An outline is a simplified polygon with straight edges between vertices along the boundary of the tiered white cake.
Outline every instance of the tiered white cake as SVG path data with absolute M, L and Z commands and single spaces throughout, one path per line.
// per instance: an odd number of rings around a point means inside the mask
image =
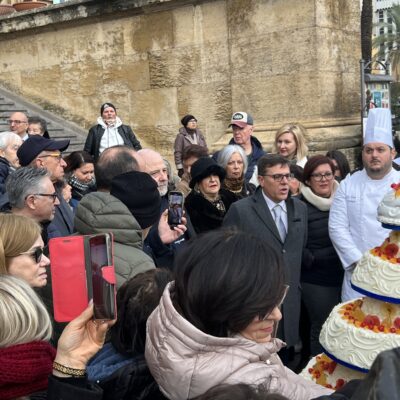
M 387 229 L 393 229 L 382 245 L 365 253 L 356 267 L 352 277 L 352 287 L 365 297 L 337 305 L 332 311 L 321 330 L 320 342 L 326 353 L 313 358 L 301 375 L 327 387 L 338 388 L 351 379 L 364 377 L 368 371 L 376 357 L 380 352 L 400 346 L 400 184 L 395 184 L 389 193 L 385 195 L 378 209 L 378 219 Z

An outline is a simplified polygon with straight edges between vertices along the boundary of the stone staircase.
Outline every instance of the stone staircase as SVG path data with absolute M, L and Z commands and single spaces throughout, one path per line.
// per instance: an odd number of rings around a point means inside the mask
M 86 139 L 87 131 L 75 124 L 65 120 L 54 114 L 32 103 L 27 102 L 26 100 L 3 88 L 0 88 L 0 132 L 6 131 L 10 130 L 7 121 L 12 113 L 18 111 L 24 112 L 29 116 L 38 116 L 46 120 L 49 134 L 52 139 L 70 139 L 70 145 L 64 153 L 68 154 L 73 151 L 83 150 L 83 147 Z

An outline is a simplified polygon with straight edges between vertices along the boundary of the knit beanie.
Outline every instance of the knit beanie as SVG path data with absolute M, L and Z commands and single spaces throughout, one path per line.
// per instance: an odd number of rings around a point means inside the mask
M 104 110 L 105 109 L 110 107 L 114 109 L 115 113 L 116 111 L 116 107 L 111 103 L 105 103 L 101 105 L 100 111 L 100 115 L 102 115 Z
M 193 119 L 197 121 L 197 119 L 192 115 L 185 115 L 181 120 L 182 125 L 185 127 L 187 126 L 185 125 L 187 125 L 189 121 Z
M 52 364 L 55 357 L 56 351 L 49 343 L 42 341 L 36 341 L 28 343 L 15 345 L 0 349 L 0 399 L 7 400 L 13 399 L 31 394 L 38 391 L 46 390 L 48 383 L 48 377 L 52 371 Z
M 161 200 L 157 184 L 147 173 L 136 171 L 132 171 L 117 176 L 112 180 L 112 184 L 110 194 L 117 198 L 126 206 L 137 221 L 142 229 L 144 229 L 152 225 L 159 220 L 160 214 Z

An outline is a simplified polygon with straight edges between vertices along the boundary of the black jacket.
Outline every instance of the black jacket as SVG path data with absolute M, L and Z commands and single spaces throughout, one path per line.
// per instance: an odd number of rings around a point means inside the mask
M 10 164 L 6 158 L 0 157 L 0 195 L 4 193 L 5 193 L 6 189 L 5 188 L 5 182 L 11 170 L 11 168 Z
M 105 130 L 102 126 L 98 124 L 90 128 L 84 147 L 84 151 L 90 154 L 94 157 L 95 163 L 98 159 L 100 154 L 99 153 L 101 139 L 105 131 Z M 126 146 L 134 148 L 135 150 L 139 150 L 142 148 L 139 141 L 130 127 L 126 125 L 120 125 L 118 128 L 118 132 L 121 136 Z
M 185 201 L 185 207 L 191 221 L 193 227 L 197 234 L 221 227 L 225 214 L 217 209 L 214 205 L 200 194 L 192 190 L 187 197 Z M 232 203 L 237 202 L 237 197 L 231 192 L 225 189 L 221 188 L 219 193 L 224 204 L 227 213 Z
M 161 400 L 166 399 L 161 393 L 158 386 L 153 377 L 150 373 L 143 355 L 139 355 L 133 362 L 118 369 L 110 376 L 97 383 L 103 390 L 103 400 L 112 400 L 116 399 L 123 400 Z
M 305 203 L 307 207 L 308 221 L 308 239 L 303 253 L 302 262 L 301 281 L 312 284 L 324 286 L 342 286 L 344 272 L 339 258 L 330 239 L 328 229 L 329 211 L 322 211 L 313 205 L 302 196 L 299 199 Z

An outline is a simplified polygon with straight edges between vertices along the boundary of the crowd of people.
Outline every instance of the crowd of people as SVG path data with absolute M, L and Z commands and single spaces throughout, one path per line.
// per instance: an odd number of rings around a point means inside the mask
M 10 131 L 0 134 L 0 399 L 39 398 L 60 399 L 295 399 L 349 399 L 366 389 L 358 382 L 351 382 L 336 393 L 296 375 L 303 363 L 322 351 L 318 338 L 322 325 L 334 306 L 342 300 L 359 297 L 349 286 L 350 276 L 363 252 L 379 244 L 386 234 L 375 218 L 377 206 L 391 183 L 400 182 L 400 173 L 391 163 L 395 156 L 392 136 L 390 112 L 386 109 L 372 109 L 369 114 L 362 150 L 362 167 L 352 173 L 346 156 L 336 148 L 325 154 L 309 155 L 306 128 L 299 123 L 286 123 L 276 132 L 272 153 L 267 153 L 254 135 L 254 119 L 248 112 L 236 112 L 231 116 L 232 140 L 212 155 L 194 115 L 184 115 L 174 145 L 175 171 L 163 155 L 153 149 L 143 148 L 132 129 L 123 124 L 113 103 L 103 103 L 96 125 L 89 130 L 84 149 L 64 156 L 70 141 L 50 139 L 46 121 L 17 112 L 9 116 Z M 77 318 L 66 324 L 54 320 L 49 241 L 55 237 L 112 233 L 118 316 L 116 320 L 94 320 L 92 303 Z M 168 223 L 169 194 L 177 191 L 184 195 L 184 211 L 173 226 Z M 294 356 L 302 349 L 299 364 L 294 364 Z

